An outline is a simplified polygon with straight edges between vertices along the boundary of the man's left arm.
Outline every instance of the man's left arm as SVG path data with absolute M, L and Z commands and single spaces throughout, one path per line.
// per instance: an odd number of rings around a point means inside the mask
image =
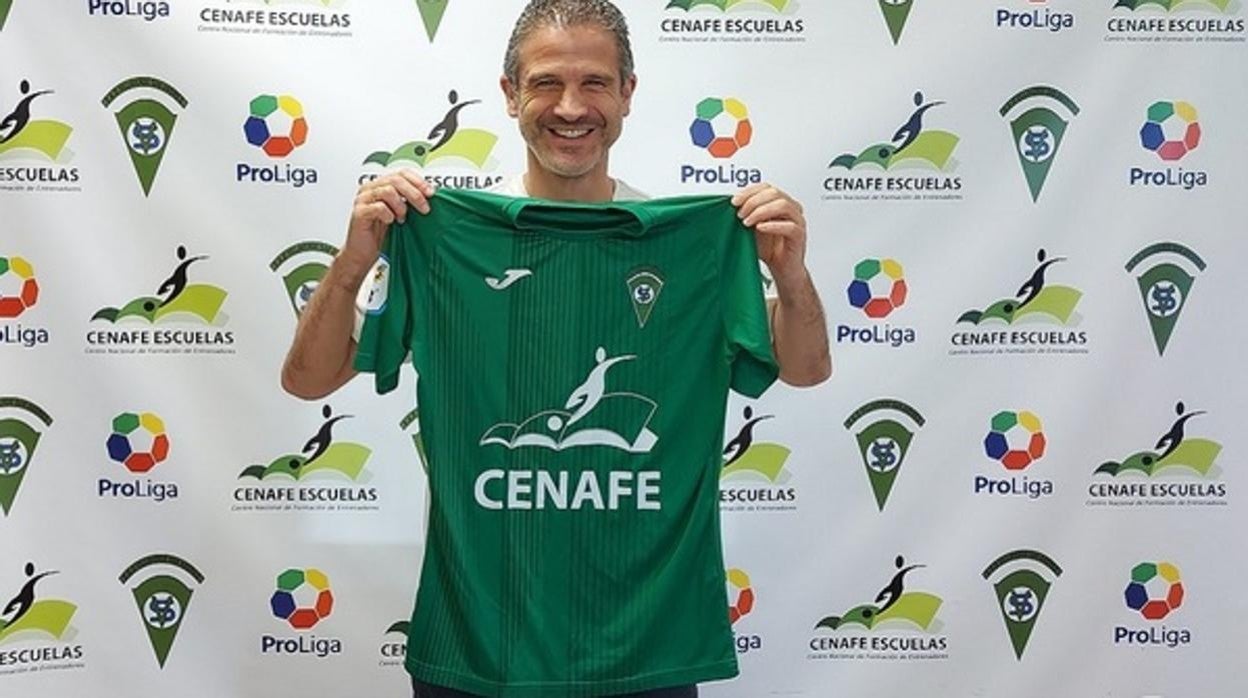
M 817 385 L 831 376 L 832 367 L 825 316 L 818 294 L 805 263 L 807 228 L 801 205 L 789 195 L 769 184 L 756 184 L 742 190 L 732 200 L 743 223 L 755 232 L 760 260 L 767 265 L 776 285 L 777 297 L 768 299 L 768 312 L 771 323 L 773 351 L 780 368 L 780 379 L 790 385 L 803 387 Z

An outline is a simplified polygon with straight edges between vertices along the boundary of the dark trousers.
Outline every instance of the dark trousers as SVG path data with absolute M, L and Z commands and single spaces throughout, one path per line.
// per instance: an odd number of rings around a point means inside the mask
M 697 698 L 698 690 L 696 684 L 686 686 L 672 687 L 615 696 L 611 698 Z M 471 694 L 447 688 L 435 686 L 413 680 L 413 698 L 480 698 Z

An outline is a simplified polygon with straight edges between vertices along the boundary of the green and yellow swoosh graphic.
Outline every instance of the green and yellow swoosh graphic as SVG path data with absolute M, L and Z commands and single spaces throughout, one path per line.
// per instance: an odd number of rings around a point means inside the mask
M 202 284 L 188 285 L 175 299 L 165 306 L 160 305 L 162 299 L 155 297 L 141 297 L 131 301 L 120 308 L 105 308 L 95 313 L 91 320 L 103 319 L 114 323 L 127 318 L 142 318 L 153 324 L 157 324 L 176 314 L 189 314 L 197 317 L 207 324 L 212 325 L 218 320 L 221 308 L 229 293 L 219 287 Z
M 1114 8 L 1126 8 L 1134 11 L 1147 6 L 1156 6 L 1169 12 L 1176 10 L 1185 5 L 1210 5 L 1224 13 L 1228 11 L 1231 0 L 1118 0 Z
M 67 601 L 53 600 L 43 600 L 34 603 L 27 612 L 11 625 L 6 625 L 0 620 L 0 644 L 3 644 L 13 636 L 28 631 L 43 633 L 60 640 L 68 628 L 77 609 L 75 605 Z
M 18 154 L 10 152 L 22 149 L 33 150 L 42 154 L 51 161 L 59 163 L 67 161 L 73 154 L 66 148 L 66 144 L 73 132 L 73 128 L 66 123 L 49 120 L 37 120 L 29 122 L 26 127 L 12 139 L 0 145 L 0 158 L 10 153 L 9 157 L 14 157 Z
M 276 475 L 301 480 L 312 474 L 320 472 L 338 472 L 353 481 L 357 481 L 371 455 L 371 449 L 360 444 L 342 442 L 332 444 L 316 460 L 308 461 L 303 455 L 288 454 L 274 460 L 268 465 L 253 465 L 246 468 L 238 477 L 252 477 L 262 481 Z
M 378 151 L 368 156 L 364 162 L 386 166 L 407 162 L 414 163 L 422 167 L 431 166 L 442 159 L 457 157 L 472 163 L 479 169 L 484 168 L 498 140 L 497 136 L 487 131 L 479 129 L 460 129 L 440 148 L 433 150 L 432 144 L 426 141 L 415 141 L 404 144 L 392 152 Z
M 784 12 L 790 4 L 792 0 L 671 0 L 665 9 L 680 9 L 688 11 L 700 7 L 709 7 L 718 9 L 725 12 L 732 11 L 740 6 L 752 4 L 769 6 L 777 12 Z
M 968 322 L 977 325 L 993 320 L 999 320 L 1007 324 L 1013 324 L 1029 316 L 1038 315 L 1047 316 L 1064 325 L 1068 324 L 1082 296 L 1082 292 L 1072 287 L 1057 285 L 1044 287 L 1033 300 L 1020 308 L 1018 299 L 1004 299 L 996 302 L 981 311 L 975 310 L 968 311 L 959 318 L 957 322 Z

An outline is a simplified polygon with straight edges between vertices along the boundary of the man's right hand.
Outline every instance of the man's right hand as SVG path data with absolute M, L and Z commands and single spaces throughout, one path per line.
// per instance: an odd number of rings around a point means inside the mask
M 404 222 L 409 207 L 425 215 L 430 211 L 428 199 L 433 196 L 435 187 L 414 170 L 404 169 L 383 176 L 361 185 L 355 198 L 347 238 L 340 255 L 353 271 L 360 270 L 360 278 L 377 261 L 387 228 L 395 222 Z
M 428 213 L 435 188 L 414 171 L 405 169 L 363 184 L 356 193 L 346 240 L 303 312 L 282 370 L 282 385 L 289 393 L 305 399 L 319 399 L 345 384 L 356 374 L 353 366 L 356 347 L 352 334 L 355 322 L 356 296 L 363 282 L 378 259 L 387 229 L 393 222 L 404 222 L 409 207 L 422 214 Z

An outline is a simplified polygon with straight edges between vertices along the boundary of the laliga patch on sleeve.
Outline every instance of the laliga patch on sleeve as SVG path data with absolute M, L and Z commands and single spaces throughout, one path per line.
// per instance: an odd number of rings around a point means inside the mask
M 371 285 L 364 311 L 369 315 L 377 315 L 384 311 L 388 296 L 388 288 L 390 277 L 390 263 L 383 254 L 374 266 L 370 276 Z

